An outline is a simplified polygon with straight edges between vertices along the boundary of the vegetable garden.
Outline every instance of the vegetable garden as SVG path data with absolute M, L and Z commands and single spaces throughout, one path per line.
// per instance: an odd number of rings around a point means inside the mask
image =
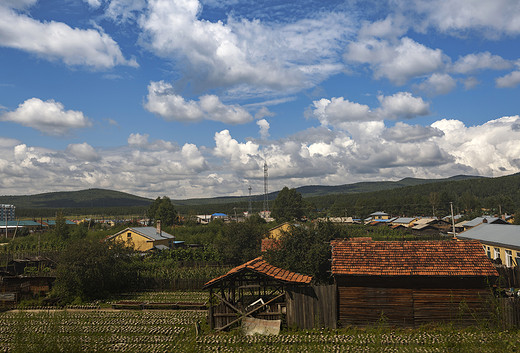
M 377 326 L 365 328 L 345 328 L 333 330 L 296 331 L 286 327 L 279 336 L 244 336 L 239 329 L 219 334 L 210 331 L 206 324 L 206 311 L 196 310 L 114 310 L 108 309 L 89 310 L 19 310 L 0 313 L 0 351 L 9 352 L 214 352 L 420 352 L 512 352 L 520 351 L 520 333 L 516 331 L 502 331 L 487 327 L 474 327 L 459 329 L 452 326 L 430 326 L 417 329 L 393 329 L 385 326 L 383 322 Z M 207 301 L 207 292 L 137 292 L 125 294 L 125 298 L 150 302 Z

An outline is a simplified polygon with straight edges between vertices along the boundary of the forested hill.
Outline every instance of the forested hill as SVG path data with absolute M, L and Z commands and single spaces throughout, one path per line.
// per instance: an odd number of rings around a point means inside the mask
M 449 180 L 374 192 L 350 194 L 338 194 L 312 197 L 305 199 L 314 207 L 325 212 L 330 215 L 346 215 L 363 217 L 375 211 L 382 211 L 395 215 L 427 215 L 446 216 L 450 211 L 450 202 L 453 202 L 456 213 L 462 212 L 480 214 L 484 212 L 492 213 L 505 212 L 510 214 L 520 211 L 520 173 L 507 176 L 494 178 L 476 178 L 460 180 Z
M 13 204 L 18 208 L 29 208 L 33 209 L 40 208 L 96 208 L 119 207 L 148 206 L 153 200 L 117 191 L 93 188 L 84 190 L 68 192 L 55 192 L 32 195 L 16 196 L 0 196 L 0 203 L 7 204 Z
M 459 175 L 443 179 L 429 179 L 407 178 L 397 181 L 362 182 L 355 183 L 336 186 L 324 186 L 316 185 L 299 187 L 295 189 L 304 197 L 321 196 L 333 194 L 338 194 L 361 193 L 380 191 L 412 186 L 449 181 L 454 181 L 481 178 L 476 176 Z

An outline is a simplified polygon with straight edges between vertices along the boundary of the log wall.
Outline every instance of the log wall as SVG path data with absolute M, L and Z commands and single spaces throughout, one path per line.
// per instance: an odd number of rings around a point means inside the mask
M 344 325 L 367 325 L 379 323 L 397 326 L 413 327 L 432 322 L 452 322 L 462 325 L 470 325 L 489 317 L 492 295 L 489 289 L 452 289 L 432 288 L 428 289 L 412 288 L 382 288 L 360 287 L 338 287 L 339 307 L 339 321 Z

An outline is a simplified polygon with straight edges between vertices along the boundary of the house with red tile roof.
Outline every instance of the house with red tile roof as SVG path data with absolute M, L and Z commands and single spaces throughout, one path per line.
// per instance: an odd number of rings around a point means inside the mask
M 476 241 L 346 241 L 332 241 L 332 272 L 338 288 L 338 321 L 345 325 L 366 325 L 383 321 L 391 325 L 404 326 L 417 326 L 431 322 L 446 321 L 468 324 L 474 323 L 475 319 L 487 315 L 491 293 L 490 285 L 496 282 L 498 274 L 494 266 L 484 252 L 481 244 Z

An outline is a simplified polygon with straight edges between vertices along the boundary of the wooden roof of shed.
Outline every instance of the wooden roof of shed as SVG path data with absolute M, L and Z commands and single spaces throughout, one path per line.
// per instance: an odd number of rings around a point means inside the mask
M 481 244 L 477 241 L 344 241 L 331 241 L 332 249 L 332 274 L 337 275 L 400 276 L 498 276 L 496 269 L 487 257 Z
M 272 278 L 272 279 L 290 284 L 309 284 L 312 280 L 311 276 L 304 275 L 293 272 L 273 266 L 268 263 L 260 257 L 258 257 L 232 269 L 224 275 L 215 278 L 207 282 L 204 286 L 204 288 L 211 287 L 227 278 L 235 276 L 239 273 L 245 271 L 250 271 L 264 275 Z

